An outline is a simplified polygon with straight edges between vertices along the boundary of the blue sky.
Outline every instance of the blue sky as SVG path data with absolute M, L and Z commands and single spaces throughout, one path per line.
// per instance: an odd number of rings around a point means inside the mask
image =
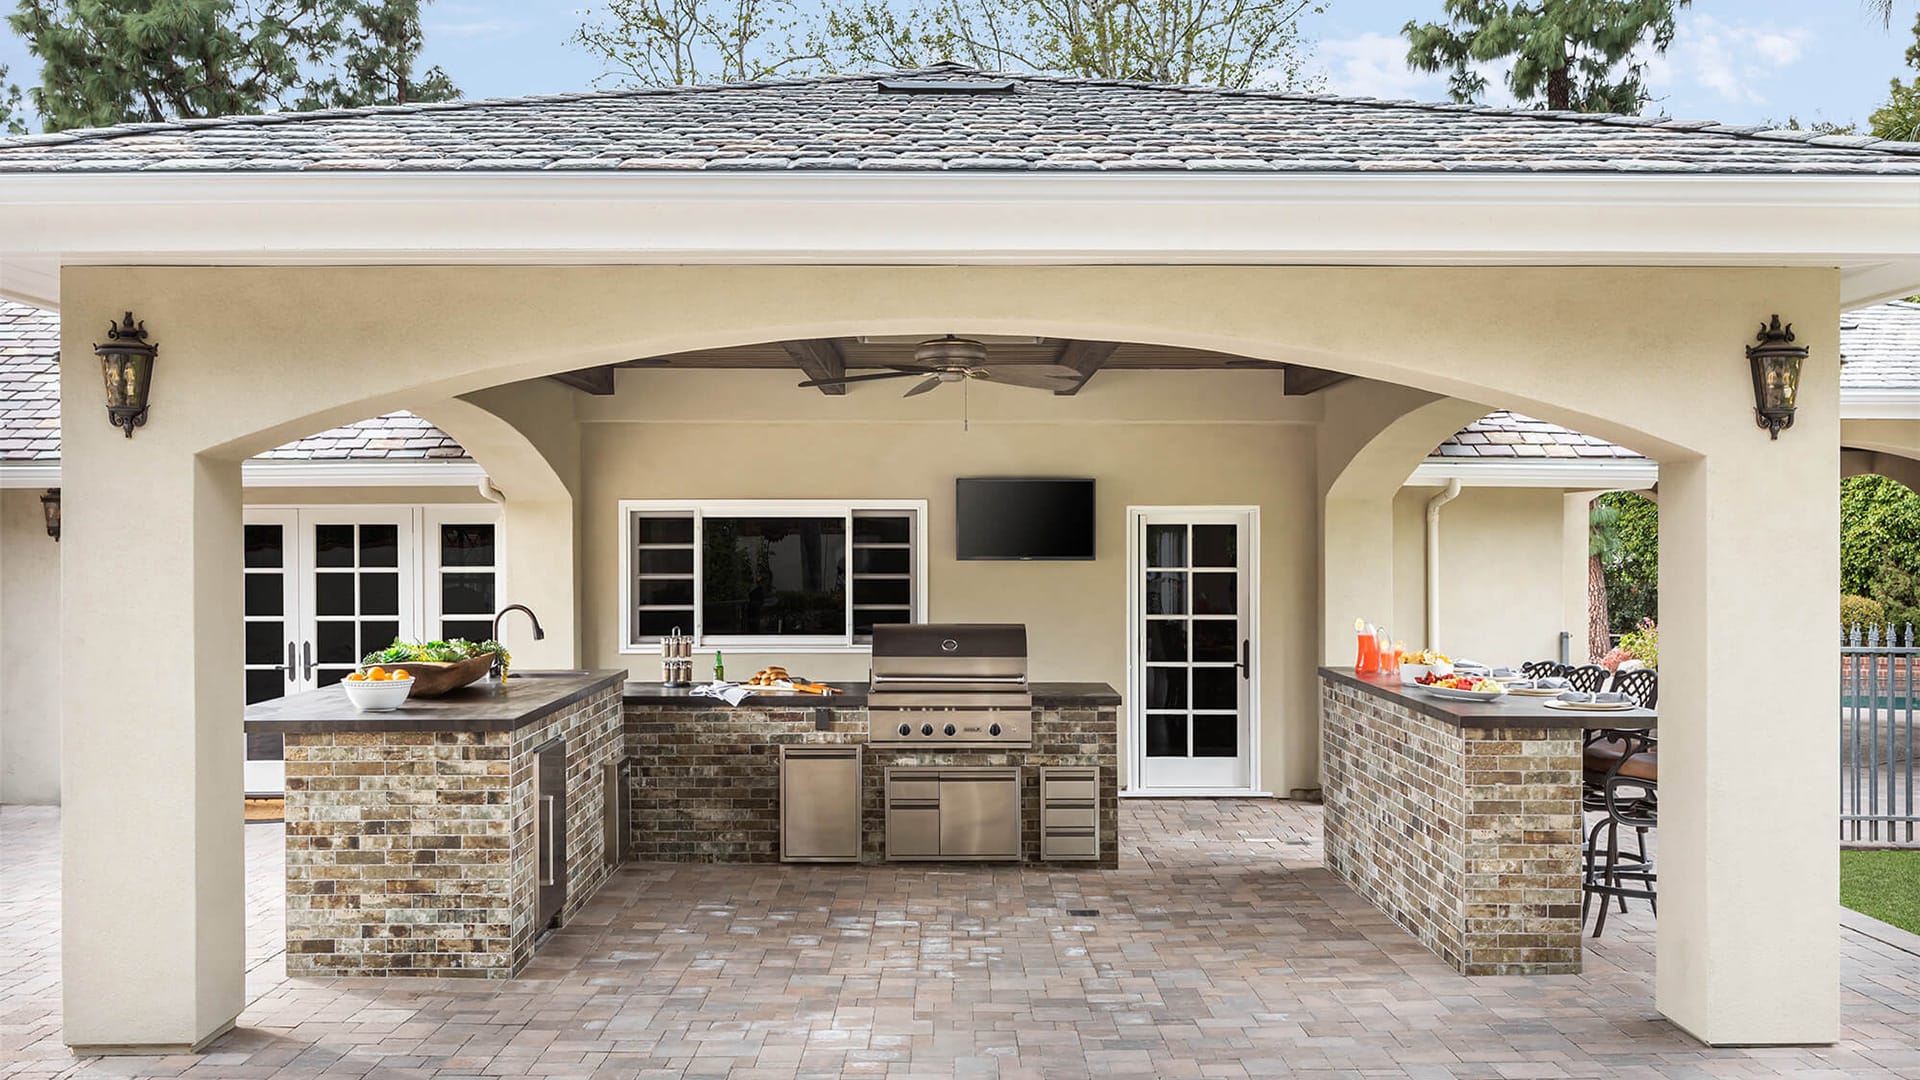
M 1675 46 L 1650 66 L 1657 113 L 1742 123 L 1782 119 L 1862 121 L 1885 96 L 1890 77 L 1914 74 L 1902 65 L 1918 0 L 1896 0 L 1895 24 L 1890 33 L 1867 14 L 1860 0 L 1698 0 L 1681 15 Z M 443 66 L 470 98 L 583 89 L 602 73 L 598 64 L 568 38 L 582 19 L 583 0 L 435 0 L 428 9 L 428 59 Z M 1386 97 L 1445 98 L 1445 79 L 1407 71 L 1399 28 L 1410 19 L 1431 19 L 1441 14 L 1441 0 L 1331 0 L 1325 13 L 1311 19 L 1307 29 L 1317 43 L 1313 65 L 1334 92 Z M 22 41 L 6 32 L 0 36 L 0 63 L 12 67 L 12 80 L 31 85 L 35 66 Z M 1497 80 L 1488 100 L 1504 104 Z

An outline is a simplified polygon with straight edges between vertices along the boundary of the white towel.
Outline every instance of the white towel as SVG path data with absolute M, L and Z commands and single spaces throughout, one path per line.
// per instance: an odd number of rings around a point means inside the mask
M 694 687 L 690 692 L 690 696 L 703 696 L 716 698 L 724 701 L 731 706 L 736 706 L 755 693 L 753 689 L 736 683 L 716 681 Z

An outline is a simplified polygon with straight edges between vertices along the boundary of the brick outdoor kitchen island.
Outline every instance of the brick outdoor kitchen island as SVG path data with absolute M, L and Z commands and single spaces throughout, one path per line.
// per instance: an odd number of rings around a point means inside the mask
M 1325 861 L 1331 872 L 1465 975 L 1576 973 L 1582 961 L 1582 748 L 1586 729 L 1651 729 L 1657 720 L 1650 710 L 1587 715 L 1546 708 L 1538 699 L 1507 698 L 1490 704 L 1445 702 L 1400 685 L 1398 677 L 1356 676 L 1350 669 L 1321 668 Z

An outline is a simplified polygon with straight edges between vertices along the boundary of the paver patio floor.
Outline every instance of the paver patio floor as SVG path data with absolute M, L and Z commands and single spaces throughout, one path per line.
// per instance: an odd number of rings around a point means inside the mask
M 804 868 L 650 864 L 625 868 L 573 924 L 554 936 L 522 977 L 507 982 L 286 980 L 279 960 L 280 826 L 248 825 L 250 1001 L 237 1029 L 200 1056 L 74 1060 L 58 1039 L 58 811 L 7 807 L 0 818 L 0 1076 L 159 1076 L 192 1078 L 727 1077 L 1451 1077 L 1920 1077 L 1920 956 L 1852 930 L 1842 931 L 1846 1041 L 1828 1049 L 1708 1050 L 1659 1018 L 1652 1004 L 1652 919 L 1641 909 L 1612 919 L 1579 977 L 1459 978 L 1320 868 L 1318 807 L 1273 802 L 1130 801 L 1124 805 L 1125 860 L 1119 871 L 995 868 Z

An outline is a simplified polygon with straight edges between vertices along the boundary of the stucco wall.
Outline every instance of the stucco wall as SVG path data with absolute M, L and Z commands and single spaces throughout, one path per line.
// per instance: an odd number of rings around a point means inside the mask
M 936 621 L 1014 621 L 1028 624 L 1032 676 L 1049 680 L 1099 680 L 1126 687 L 1126 512 L 1131 505 L 1248 505 L 1261 507 L 1262 784 L 1271 791 L 1311 784 L 1314 774 L 1317 517 L 1314 505 L 1314 402 L 1280 397 L 1278 377 L 1268 372 L 1102 373 L 1076 399 L 996 386 L 971 389 L 971 430 L 962 429 L 960 393 L 953 388 L 906 403 L 923 415 L 906 421 L 883 419 L 899 403 L 898 392 L 867 386 L 840 400 L 794 390 L 795 375 L 781 372 L 682 373 L 623 371 L 617 397 L 598 399 L 583 432 L 583 485 L 585 660 L 589 667 L 626 666 L 642 679 L 660 677 L 656 657 L 620 653 L 618 556 L 620 499 L 896 498 L 928 500 L 929 616 Z M 1096 559 L 1088 562 L 962 562 L 954 559 L 954 480 L 971 475 L 1088 475 L 1097 481 Z M 739 677 L 772 662 L 816 678 L 863 679 L 870 661 L 865 653 L 794 655 L 728 651 L 728 673 Z M 1206 411 L 1223 417 L 1212 424 L 1182 420 Z M 1147 419 L 1156 408 L 1172 420 Z
M 0 491 L 0 803 L 55 804 L 59 801 L 59 545 L 46 535 L 40 489 Z
M 1452 655 L 1509 664 L 1558 656 L 1560 630 L 1569 629 L 1563 556 L 1564 497 L 1559 489 L 1469 487 L 1441 509 L 1439 572 L 1441 582 L 1439 640 L 1434 646 Z M 1440 488 L 1408 487 L 1395 496 L 1395 545 L 1393 633 L 1414 649 L 1426 644 L 1425 507 Z

